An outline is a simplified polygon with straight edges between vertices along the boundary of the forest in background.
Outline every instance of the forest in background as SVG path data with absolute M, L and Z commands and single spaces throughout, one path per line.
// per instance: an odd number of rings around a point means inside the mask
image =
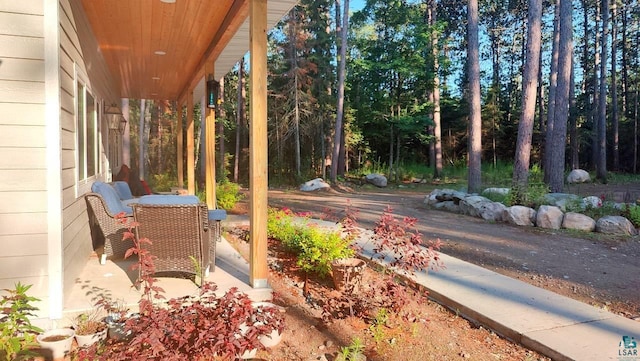
M 345 12 L 349 0 L 302 0 L 269 34 L 268 82 L 269 182 L 295 184 L 319 176 L 330 180 L 332 168 L 339 175 L 373 169 L 384 171 L 388 175 L 401 173 L 402 168 L 417 164 L 430 166 L 430 176 L 441 177 L 444 165 L 477 167 L 474 154 L 485 163 L 514 162 L 524 153 L 520 144 L 523 120 L 531 119 L 530 149 L 526 169 L 536 164 L 545 169 L 545 181 L 557 188 L 557 180 L 546 178 L 553 168 L 593 170 L 605 182 L 607 171 L 638 173 L 638 98 L 640 75 L 640 5 L 637 0 L 526 1 L 388 0 L 367 0 L 360 11 Z M 216 154 L 227 155 L 216 175 L 241 183 L 248 183 L 248 78 L 250 71 L 243 60 L 221 82 L 221 105 L 216 116 L 220 138 Z M 144 172 L 148 176 L 163 174 L 175 177 L 175 113 L 170 102 L 146 101 L 145 121 L 139 122 L 141 100 L 131 100 L 131 161 L 138 163 L 140 128 L 143 123 L 143 144 L 147 144 Z M 536 19 L 531 10 L 540 7 L 539 26 L 540 49 L 536 59 L 526 62 L 531 53 L 529 38 L 535 38 Z M 479 100 L 474 94 L 470 55 L 477 51 Z M 200 109 L 196 107 L 196 148 L 201 147 Z M 533 78 L 535 106 L 525 106 Z M 473 136 L 479 137 L 481 146 L 476 153 L 471 146 Z M 475 43 L 472 12 L 477 9 Z M 557 93 L 566 88 L 566 101 Z M 481 120 L 480 126 L 473 126 L 473 119 Z M 531 77 L 531 65 L 539 68 Z M 472 104 L 480 110 L 476 119 Z M 202 157 L 196 157 L 199 170 Z M 342 59 L 346 68 L 341 76 Z M 559 135 L 552 135 L 554 125 Z

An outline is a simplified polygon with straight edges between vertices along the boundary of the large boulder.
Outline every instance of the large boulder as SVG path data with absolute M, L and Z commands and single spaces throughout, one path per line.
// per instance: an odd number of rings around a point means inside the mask
M 508 223 L 520 226 L 533 226 L 536 216 L 536 212 L 534 209 L 524 206 L 517 205 L 506 208 L 503 214 L 503 220 Z
M 567 212 L 564 216 L 562 223 L 562 228 L 589 232 L 593 232 L 596 227 L 596 223 L 594 219 L 586 215 L 579 213 L 571 212 Z
M 365 176 L 365 180 L 369 183 L 382 188 L 387 186 L 387 179 L 384 175 L 376 173 L 372 173 Z
M 300 186 L 300 190 L 303 191 L 316 191 L 316 190 L 329 188 L 332 187 L 321 178 L 317 178 L 312 180 L 311 180 L 304 183 Z
M 580 169 L 575 169 L 571 171 L 567 177 L 567 183 L 581 183 L 588 182 L 591 180 L 588 172 L 584 170 Z
M 435 189 L 426 197 L 425 202 L 430 205 L 433 205 L 439 202 L 454 201 L 457 205 L 460 200 L 465 198 L 467 195 L 463 192 L 458 191 L 451 189 Z
M 470 215 L 476 217 L 480 217 L 481 212 L 480 211 L 484 203 L 491 202 L 488 198 L 476 195 L 466 196 L 459 204 L 460 207 L 460 211 L 464 214 Z
M 604 216 L 597 220 L 596 225 L 596 231 L 601 233 L 617 235 L 636 235 L 637 231 L 631 222 L 627 218 L 620 216 Z
M 538 210 L 536 216 L 536 226 L 541 228 L 552 229 L 560 229 L 564 215 L 563 214 L 559 207 L 546 205 L 541 205 Z
M 459 213 L 460 211 L 459 205 L 452 201 L 442 201 L 444 202 L 440 202 L 433 204 L 433 208 L 435 209 L 448 211 L 450 212 Z
M 494 221 L 498 222 L 503 221 L 503 214 L 507 207 L 503 204 L 499 202 L 486 202 L 481 205 L 479 212 L 479 216 L 485 220 Z

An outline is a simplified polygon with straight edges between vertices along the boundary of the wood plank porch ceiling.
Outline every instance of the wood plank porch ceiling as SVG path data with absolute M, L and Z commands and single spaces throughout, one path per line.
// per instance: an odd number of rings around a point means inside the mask
M 249 49 L 248 36 L 243 29 L 248 28 L 249 0 L 177 0 L 173 3 L 167 3 L 160 0 L 81 0 L 102 53 L 119 88 L 121 98 L 178 100 L 195 87 L 204 78 L 204 63 L 216 61 L 216 78 L 229 71 L 233 66 Z M 269 27 L 275 24 L 296 4 L 298 0 L 268 0 Z M 161 56 L 155 52 L 165 52 Z

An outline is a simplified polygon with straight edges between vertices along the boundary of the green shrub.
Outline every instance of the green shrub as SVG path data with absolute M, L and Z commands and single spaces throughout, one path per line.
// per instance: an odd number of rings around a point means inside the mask
M 224 181 L 217 184 L 216 189 L 217 206 L 222 209 L 229 210 L 233 208 L 238 201 L 242 200 L 243 195 L 240 191 L 240 187 L 238 184 L 228 181 Z
M 540 205 L 542 204 L 545 195 L 549 193 L 549 188 L 546 184 L 542 183 L 534 182 L 530 182 L 527 189 L 523 194 L 519 194 L 513 187 L 504 201 L 506 206 L 521 205 L 536 209 Z
M 640 206 L 636 205 L 629 205 L 625 207 L 623 214 L 627 219 L 629 219 L 636 228 L 640 228 Z
M 34 297 L 27 296 L 27 292 L 31 287 L 31 285 L 23 285 L 18 282 L 13 289 L 3 289 L 4 294 L 0 299 L 0 360 L 14 360 L 26 358 L 26 356 L 33 356 L 28 348 L 36 345 L 36 336 L 43 330 L 31 324 L 30 318 L 36 315 L 33 313 L 39 309 L 31 304 L 40 300 Z
M 167 173 L 162 174 L 157 174 L 153 175 L 151 182 L 151 187 L 154 191 L 161 192 L 168 192 L 173 187 L 177 187 L 178 183 L 176 177 Z
M 505 204 L 507 203 L 509 195 L 509 193 L 505 194 L 498 193 L 492 192 L 488 192 L 490 193 L 483 193 L 482 195 L 488 199 L 494 202 L 497 202 Z
M 297 265 L 304 271 L 308 273 L 316 273 L 322 277 L 326 276 L 330 273 L 332 261 L 339 258 L 346 258 L 354 255 L 354 251 L 350 246 L 350 241 L 342 236 L 340 231 L 327 231 L 308 223 L 305 219 L 299 220 L 294 219 L 294 214 L 287 209 L 283 210 L 269 209 L 267 225 L 267 232 L 269 237 L 280 241 L 287 249 L 295 254 L 297 258 Z

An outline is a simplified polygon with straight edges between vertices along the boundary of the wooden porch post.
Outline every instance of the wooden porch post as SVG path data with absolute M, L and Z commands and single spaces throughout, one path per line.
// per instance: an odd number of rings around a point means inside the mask
M 206 200 L 208 209 L 216 209 L 216 191 L 215 187 L 216 183 L 215 168 L 215 143 L 216 139 L 215 132 L 215 109 L 209 108 L 205 104 L 206 114 L 205 139 L 205 150 L 206 154 L 205 159 L 205 178 Z M 214 70 L 214 65 L 212 62 L 208 62 L 205 68 L 205 80 L 209 80 L 209 77 L 213 78 Z
M 193 94 L 192 90 L 189 90 L 187 94 L 186 106 L 187 108 L 187 186 L 188 194 L 193 195 L 195 194 L 195 157 L 194 150 L 195 152 L 194 141 L 194 133 Z
M 183 104 L 179 102 L 177 104 L 177 160 L 177 167 L 178 187 L 184 187 L 184 160 L 183 162 L 184 147 L 183 116 L 183 112 L 182 110 Z
M 267 215 L 268 193 L 267 164 L 268 160 L 267 133 L 267 0 L 250 0 L 250 7 L 250 100 L 250 238 L 250 283 L 253 288 L 268 287 L 267 244 Z

